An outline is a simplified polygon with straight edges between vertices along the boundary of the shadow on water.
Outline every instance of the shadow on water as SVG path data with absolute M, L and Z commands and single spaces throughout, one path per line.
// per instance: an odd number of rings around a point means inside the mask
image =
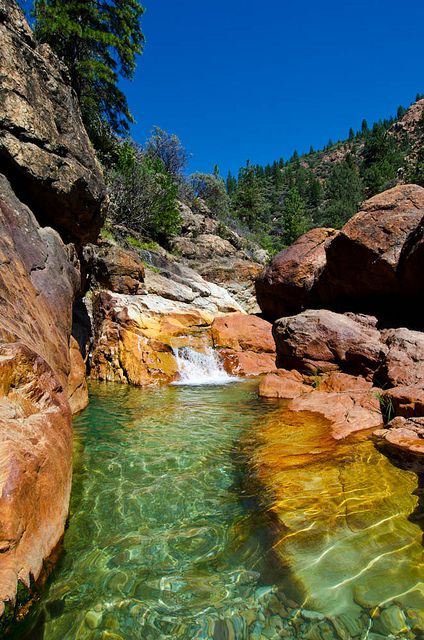
M 417 496 L 418 500 L 415 508 L 407 518 L 413 523 L 420 527 L 424 531 L 424 461 L 421 456 L 398 450 L 390 446 L 383 442 L 376 445 L 378 450 L 382 452 L 390 461 L 393 465 L 400 469 L 414 473 L 417 478 L 417 486 L 412 495 Z M 424 532 L 421 540 L 424 547 Z

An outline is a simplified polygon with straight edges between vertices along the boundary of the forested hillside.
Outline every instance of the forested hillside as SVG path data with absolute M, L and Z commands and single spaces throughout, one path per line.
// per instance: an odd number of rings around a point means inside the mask
M 310 228 L 321 226 L 339 228 L 356 212 L 361 201 L 399 183 L 413 182 L 424 186 L 424 98 L 418 94 L 415 103 L 407 110 L 400 106 L 395 117 L 378 122 L 370 127 L 364 119 L 360 132 L 355 132 L 351 128 L 347 139 L 334 143 L 330 141 L 324 149 L 316 151 L 311 148 L 309 153 L 300 156 L 295 152 L 288 161 L 280 159 L 264 166 L 247 164 L 239 170 L 237 178 L 229 173 L 226 183 L 231 202 L 232 215 L 256 234 L 267 247 L 274 251 L 292 243 L 297 237 Z
M 36 0 L 32 14 L 37 39 L 50 44 L 68 68 L 72 85 L 79 99 L 85 125 L 105 170 L 111 203 L 109 214 L 112 221 L 129 227 L 149 238 L 169 246 L 169 240 L 181 231 L 181 202 L 193 209 L 206 205 L 212 216 L 244 237 L 253 245 L 258 243 L 272 254 L 289 245 L 308 229 L 321 226 L 339 228 L 356 212 L 361 201 L 398 183 L 413 182 L 424 186 L 424 98 L 419 93 L 410 109 L 399 107 L 395 116 L 370 125 L 364 120 L 359 131 L 350 130 L 346 140 L 329 143 L 324 149 L 299 155 L 296 151 L 289 160 L 277 159 L 264 166 L 247 163 L 233 176 L 230 172 L 225 181 L 216 165 L 212 174 L 196 173 L 188 176 L 186 170 L 188 154 L 176 136 L 156 128 L 144 146 L 132 140 L 129 134 L 132 118 L 126 98 L 119 88 L 119 76 L 132 79 L 135 69 L 136 55 L 142 53 L 144 38 L 139 23 L 144 10 L 136 0 L 129 0 L 120 4 L 105 1 L 100 3 L 60 2 L 56 0 Z

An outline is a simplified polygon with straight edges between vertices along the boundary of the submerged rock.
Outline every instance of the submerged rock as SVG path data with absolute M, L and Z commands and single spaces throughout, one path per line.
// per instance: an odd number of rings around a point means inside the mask
M 257 448 L 253 455 L 252 466 L 264 489 L 263 498 L 277 525 L 273 551 L 288 571 L 285 587 L 288 595 L 304 603 L 303 607 L 330 617 L 345 638 L 358 637 L 366 631 L 374 630 L 372 617 L 368 613 L 378 607 L 382 610 L 395 605 L 412 616 L 424 607 L 421 529 L 408 518 L 416 510 L 418 498 L 414 493 L 417 484 L 415 474 L 394 467 L 387 458 L 377 451 L 372 442 L 357 434 L 347 439 L 337 441 L 332 438 L 329 420 L 308 411 L 294 413 L 284 407 L 273 412 L 257 429 L 255 437 Z M 385 633 L 391 633 L 403 616 L 391 611 L 383 616 Z M 384 627 L 374 627 L 377 634 Z

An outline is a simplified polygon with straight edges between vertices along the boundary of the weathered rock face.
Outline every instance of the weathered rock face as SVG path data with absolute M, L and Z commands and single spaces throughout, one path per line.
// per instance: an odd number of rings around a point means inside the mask
M 273 332 L 277 348 L 277 367 L 295 369 L 307 373 L 321 373 L 339 369 L 351 374 L 372 377 L 379 366 L 387 349 L 381 338 L 380 333 L 375 327 L 377 319 L 365 316 L 358 317 L 339 314 L 325 310 L 308 310 L 296 316 L 280 319 L 274 324 Z
M 96 245 L 90 244 L 85 247 L 83 252 L 86 268 L 90 275 L 90 289 L 101 288 L 105 288 L 117 293 L 133 295 L 144 292 L 144 288 L 142 284 L 144 280 L 144 265 L 135 252 L 124 249 L 117 245 L 103 240 L 100 245 Z
M 172 349 L 187 346 L 200 351 L 212 345 L 210 327 L 214 316 L 208 312 L 192 308 L 184 303 L 168 301 L 155 295 L 133 296 L 125 296 L 108 292 L 95 293 L 93 299 L 94 346 L 91 358 L 91 377 L 95 379 L 130 383 L 141 386 L 150 384 L 171 382 L 177 378 L 178 367 Z
M 71 414 L 67 397 L 68 381 L 71 372 L 69 352 L 72 303 L 79 281 L 79 272 L 69 259 L 70 251 L 63 244 L 56 232 L 48 228 L 40 228 L 30 210 L 17 199 L 5 178 L 1 175 L 0 180 L 0 404 L 0 509 L 2 514 L 0 528 L 0 616 L 5 610 L 13 616 L 18 579 L 29 589 L 30 579 L 39 577 L 43 564 L 63 535 L 68 508 L 71 480 Z
M 381 379 L 382 385 L 386 386 L 415 386 L 420 385 L 424 390 L 424 333 L 403 328 L 398 328 L 381 331 L 381 335 L 388 348 L 383 364 L 378 374 Z
M 17 194 L 32 210 L 40 223 L 49 225 L 60 231 L 65 239 L 80 244 L 95 239 L 102 223 L 101 213 L 105 200 L 105 188 L 100 168 L 82 123 L 76 97 L 70 88 L 67 72 L 47 45 L 37 46 L 21 11 L 13 0 L 0 0 L 0 57 L 2 61 L 2 72 L 0 80 L 0 102 L 2 106 L 0 117 L 0 171 L 7 176 Z
M 88 394 L 88 389 L 86 379 L 86 367 L 77 342 L 75 338 L 71 337 L 70 344 L 70 370 L 68 378 L 68 384 L 67 393 L 72 414 L 75 414 L 81 411 L 87 406 L 89 401 Z
M 258 247 L 252 247 L 248 250 L 246 240 L 221 222 L 214 219 L 205 204 L 199 201 L 199 210 L 195 213 L 185 205 L 181 205 L 182 225 L 181 235 L 172 240 L 171 245 L 173 250 L 185 264 L 196 270 L 205 280 L 224 286 L 247 313 L 255 313 L 259 311 L 254 290 L 254 280 L 262 270 L 262 266 L 267 260 L 267 253 Z
M 296 243 L 278 255 L 256 281 L 258 301 L 265 315 L 273 319 L 298 313 L 304 309 L 322 307 L 339 311 L 359 311 L 376 314 L 383 319 L 389 317 L 406 318 L 411 325 L 420 325 L 407 296 L 422 294 L 424 285 L 419 275 L 424 259 L 423 239 L 424 189 L 416 185 L 400 185 L 375 196 L 363 203 L 361 211 L 350 219 L 340 232 L 324 229 L 314 229 L 299 238 Z
M 402 294 L 401 285 L 397 271 L 402 249 L 410 234 L 416 229 L 424 215 L 424 188 L 414 185 L 402 185 L 379 194 L 364 203 L 360 212 L 351 218 L 326 249 L 327 257 L 327 265 L 317 286 L 319 299 L 323 304 L 345 309 L 351 309 L 359 306 L 363 309 L 377 309 L 379 305 L 386 307 L 392 304 L 395 297 Z
M 257 300 L 262 311 L 266 316 L 274 319 L 299 313 L 308 307 L 313 306 L 317 303 L 315 286 L 326 264 L 326 248 L 339 232 L 331 229 L 320 228 L 310 230 L 299 238 L 293 245 L 279 253 L 255 281 Z
M 377 437 L 381 438 L 389 445 L 396 448 L 415 455 L 424 456 L 424 417 L 407 418 L 398 416 L 389 423 L 387 429 L 380 429 L 374 432 Z

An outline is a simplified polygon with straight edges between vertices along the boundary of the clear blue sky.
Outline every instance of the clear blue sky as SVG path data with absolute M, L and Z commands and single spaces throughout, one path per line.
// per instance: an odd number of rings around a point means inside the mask
M 357 130 L 365 117 L 369 123 L 395 113 L 399 104 L 410 105 L 418 91 L 424 93 L 424 1 L 408 0 L 402 3 L 391 0 L 344 1 L 340 0 L 303 1 L 269 0 L 143 0 L 147 10 L 142 23 L 147 42 L 133 83 L 124 85 L 131 109 L 137 121 L 132 130 L 133 138 L 143 143 L 154 125 L 178 135 L 191 155 L 189 170 L 211 172 L 216 162 L 225 176 L 229 168 L 234 172 L 249 159 L 254 163 L 266 163 L 283 156 L 286 160 L 296 149 L 300 152 L 325 145 L 328 141 L 346 137 L 350 126 Z

